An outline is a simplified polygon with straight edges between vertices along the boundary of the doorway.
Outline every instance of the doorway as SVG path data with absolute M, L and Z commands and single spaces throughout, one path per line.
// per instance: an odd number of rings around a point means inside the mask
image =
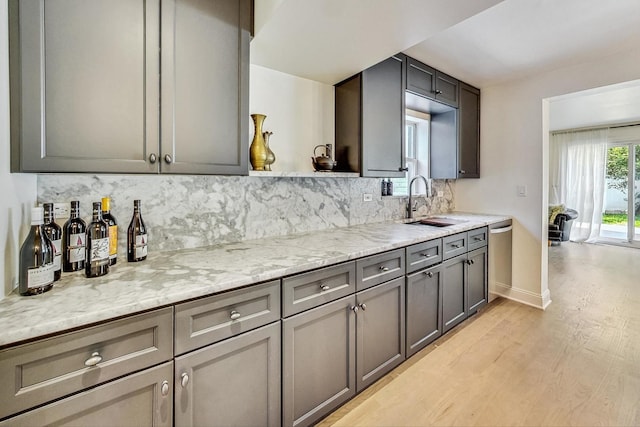
M 640 141 L 633 142 L 613 143 L 609 145 L 607 150 L 606 185 L 602 218 L 602 224 L 600 230 L 600 241 L 607 243 L 629 245 L 640 247 Z

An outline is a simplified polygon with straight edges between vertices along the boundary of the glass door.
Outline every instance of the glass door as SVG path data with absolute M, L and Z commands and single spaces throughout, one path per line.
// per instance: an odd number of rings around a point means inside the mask
M 600 237 L 604 242 L 631 244 L 635 246 L 640 246 L 640 144 L 629 143 L 611 145 L 608 149 L 607 158 L 605 200 Z

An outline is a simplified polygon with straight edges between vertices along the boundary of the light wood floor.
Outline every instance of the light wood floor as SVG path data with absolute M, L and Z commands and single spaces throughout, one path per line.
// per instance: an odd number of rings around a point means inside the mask
M 502 299 L 494 301 L 480 314 L 473 317 L 436 343 L 429 346 L 321 422 L 320 426 L 608 426 L 640 426 L 640 250 L 608 246 L 567 243 L 549 249 L 549 285 L 553 302 L 545 312 Z

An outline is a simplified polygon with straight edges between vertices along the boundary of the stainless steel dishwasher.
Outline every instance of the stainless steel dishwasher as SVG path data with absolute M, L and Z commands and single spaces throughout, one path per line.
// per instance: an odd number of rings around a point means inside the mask
M 512 220 L 506 220 L 489 226 L 489 268 L 488 272 L 489 282 L 489 302 L 497 297 L 496 293 L 500 294 L 504 288 L 511 288 L 512 284 Z

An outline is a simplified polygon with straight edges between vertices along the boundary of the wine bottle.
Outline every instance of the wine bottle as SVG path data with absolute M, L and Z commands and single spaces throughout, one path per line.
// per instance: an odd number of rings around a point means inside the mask
M 109 256 L 110 266 L 115 265 L 117 262 L 118 232 L 118 227 L 116 219 L 111 213 L 110 208 L 110 197 L 102 197 L 102 218 L 107 224 L 109 228 Z
M 43 203 L 44 211 L 44 223 L 43 228 L 47 236 L 53 245 L 54 251 L 54 256 L 53 260 L 54 264 L 54 281 L 61 279 L 62 257 L 62 248 L 61 244 L 62 234 L 62 229 L 54 220 L 54 207 L 53 203 Z
M 85 274 L 87 278 L 103 276 L 109 272 L 109 229 L 107 224 L 102 218 L 102 210 L 100 202 L 93 202 L 93 209 L 92 220 L 87 228 L 86 235 L 86 253 Z
M 63 272 L 69 272 L 78 271 L 84 269 L 85 265 L 86 249 L 86 222 L 80 218 L 80 214 L 79 201 L 71 201 L 70 219 L 66 221 L 63 227 L 63 244 L 62 248 L 63 256 Z
M 147 256 L 147 229 L 142 218 L 140 208 L 140 200 L 134 200 L 134 211 L 133 216 L 128 228 L 127 237 L 127 258 L 129 262 L 136 262 L 145 260 Z
M 50 290 L 53 286 L 54 278 L 54 251 L 53 246 L 46 234 L 43 228 L 43 207 L 36 207 L 31 209 L 31 228 L 20 249 L 19 278 L 19 293 L 24 296 L 40 294 Z

